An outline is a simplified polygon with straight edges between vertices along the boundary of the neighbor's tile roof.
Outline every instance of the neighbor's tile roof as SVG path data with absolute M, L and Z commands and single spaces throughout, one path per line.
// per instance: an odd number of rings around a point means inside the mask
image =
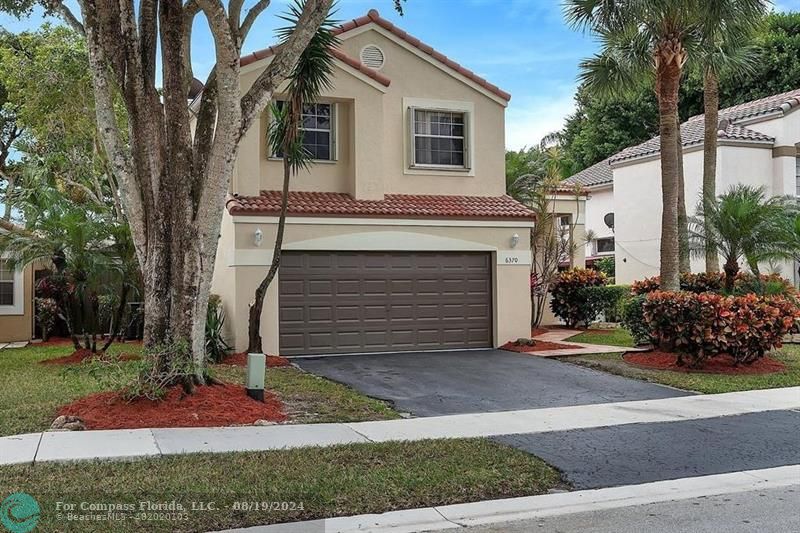
M 358 200 L 346 193 L 304 192 L 289 192 L 288 215 L 320 216 L 363 216 L 413 218 L 466 218 L 509 219 L 535 219 L 535 213 L 509 196 L 488 197 L 390 194 L 385 196 L 383 200 Z M 226 204 L 230 213 L 236 215 L 277 215 L 280 211 L 282 195 L 280 191 L 262 191 L 259 196 L 230 196 Z
M 577 185 L 585 187 L 589 187 L 607 184 L 613 182 L 613 173 L 608 160 L 608 158 L 587 168 L 562 181 L 563 184 L 573 186 Z
M 723 128 L 718 131 L 718 139 L 746 142 L 763 143 L 774 142 L 774 138 L 756 131 L 738 123 L 774 113 L 783 113 L 800 106 L 800 89 L 791 91 L 734 106 L 720 110 L 719 115 Z M 612 163 L 658 154 L 660 150 L 660 135 L 641 144 L 627 148 L 608 159 Z M 682 124 L 681 129 L 682 145 L 688 147 L 700 144 L 704 141 L 704 115 L 697 115 Z
M 377 10 L 371 9 L 367 14 L 349 21 L 334 30 L 335 35 L 339 35 L 368 24 L 374 23 L 414 47 L 496 95 L 507 101 L 511 98 L 510 94 L 432 48 L 380 16 Z M 336 56 L 347 63 L 388 87 L 390 80 L 386 76 L 364 65 L 357 59 L 351 57 L 338 50 L 338 52 L 345 57 Z M 275 47 L 269 47 L 244 56 L 239 60 L 242 66 L 275 54 Z

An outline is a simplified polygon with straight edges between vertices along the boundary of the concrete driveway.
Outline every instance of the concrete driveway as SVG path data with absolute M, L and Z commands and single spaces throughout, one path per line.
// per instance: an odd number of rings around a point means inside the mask
M 665 398 L 689 394 L 670 388 L 612 375 L 550 359 L 498 350 L 464 351 L 340 356 L 315 358 L 296 358 L 292 361 L 305 370 L 338 382 L 344 383 L 367 395 L 391 402 L 397 410 L 419 416 L 427 416 L 512 410 Z

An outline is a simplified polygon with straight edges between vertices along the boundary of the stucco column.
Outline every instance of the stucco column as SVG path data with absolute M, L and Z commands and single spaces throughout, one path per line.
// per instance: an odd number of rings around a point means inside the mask
M 384 114 L 380 95 L 376 94 L 368 98 L 363 98 L 355 101 L 353 117 L 354 131 L 354 195 L 355 199 L 376 200 L 382 200 L 384 196 Z

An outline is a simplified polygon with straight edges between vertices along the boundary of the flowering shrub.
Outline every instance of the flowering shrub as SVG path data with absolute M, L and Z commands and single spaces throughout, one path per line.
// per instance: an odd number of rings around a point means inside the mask
M 659 276 L 651 277 L 636 281 L 631 286 L 631 292 L 633 296 L 645 295 L 660 290 L 660 280 Z
M 35 316 L 36 320 L 40 327 L 43 341 L 47 341 L 55 325 L 59 312 L 59 308 L 57 302 L 51 298 L 35 298 L 35 308 L 36 312 Z
M 749 273 L 740 272 L 735 278 L 733 295 L 742 295 L 753 293 L 768 296 L 797 296 L 797 291 L 789 280 L 776 273 L 760 275 L 760 279 Z M 711 292 L 720 293 L 724 292 L 725 275 L 721 273 L 685 273 L 680 275 L 680 290 L 695 293 Z M 631 291 L 633 295 L 645 295 L 660 290 L 660 280 L 658 276 L 653 276 L 633 283 Z
M 554 314 L 565 322 L 568 327 L 573 327 L 579 323 L 587 324 L 595 318 L 600 310 L 588 300 L 589 296 L 585 288 L 607 285 L 607 278 L 603 273 L 589 269 L 572 269 L 558 273 L 551 287 L 552 298 L 551 303 L 551 308 Z
M 647 295 L 643 305 L 643 317 L 654 340 L 667 349 L 673 350 L 679 354 L 678 364 L 684 364 L 683 357 L 688 357 L 690 367 L 701 368 L 708 358 L 720 353 L 727 353 L 733 357 L 736 364 L 750 364 L 774 348 L 780 347 L 782 338 L 791 328 L 800 315 L 800 310 L 794 302 L 785 298 L 760 297 L 754 294 L 727 297 L 712 293 L 667 292 L 657 291 Z

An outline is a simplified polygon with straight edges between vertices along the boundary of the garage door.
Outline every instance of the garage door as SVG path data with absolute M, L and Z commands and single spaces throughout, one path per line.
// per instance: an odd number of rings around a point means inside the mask
M 280 350 L 283 355 L 377 352 L 492 347 L 492 325 L 491 255 L 485 253 L 283 252 L 279 275 L 279 304 Z

